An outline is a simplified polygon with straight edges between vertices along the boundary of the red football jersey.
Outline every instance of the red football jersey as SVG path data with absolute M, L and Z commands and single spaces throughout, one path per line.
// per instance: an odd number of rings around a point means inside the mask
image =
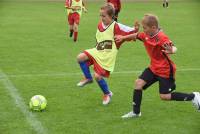
M 142 41 L 143 41 L 144 45 L 149 56 L 151 61 L 149 66 L 152 72 L 157 75 L 161 77 L 168 78 L 173 74 L 174 77 L 174 75 L 176 70 L 176 66 L 172 61 L 169 56 L 169 55 L 161 51 L 165 48 L 162 47 L 162 45 L 166 43 L 170 44 L 172 43 L 166 35 L 161 31 L 159 31 L 156 35 L 152 36 L 152 37 L 148 35 L 143 32 L 139 33 L 137 38 Z
M 121 8 L 121 4 L 120 0 L 107 0 L 108 3 L 112 3 L 114 6 L 115 10 L 119 10 L 120 12 Z

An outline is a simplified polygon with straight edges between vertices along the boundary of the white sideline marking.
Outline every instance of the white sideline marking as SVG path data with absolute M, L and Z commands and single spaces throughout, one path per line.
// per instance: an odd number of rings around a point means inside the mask
M 81 70 L 79 73 L 75 72 L 76 73 L 48 73 L 44 74 L 46 73 L 40 74 L 16 74 L 6 75 L 9 77 L 48 77 L 50 76 L 54 77 L 59 76 L 75 76 L 82 75 Z M 138 70 L 134 70 L 132 71 L 120 71 L 111 73 L 114 75 L 117 74 L 137 74 L 143 72 Z M 186 68 L 184 69 L 177 69 L 177 72 L 183 72 L 196 71 L 200 71 L 200 68 Z
M 47 130 L 43 127 L 41 122 L 38 120 L 37 119 L 28 109 L 28 108 L 24 102 L 23 98 L 22 98 L 18 92 L 18 90 L 9 79 L 7 75 L 0 69 L 0 81 L 2 81 L 4 85 L 7 89 L 10 95 L 15 102 L 16 105 L 24 115 L 26 119 L 30 125 L 37 134 L 47 134 Z

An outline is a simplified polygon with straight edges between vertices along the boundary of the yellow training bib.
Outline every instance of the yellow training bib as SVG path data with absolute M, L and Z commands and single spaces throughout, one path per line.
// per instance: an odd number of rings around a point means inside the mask
M 81 8 L 79 9 L 75 11 L 74 11 L 71 9 L 69 9 L 69 13 L 72 13 L 77 12 L 81 17 L 82 13 L 82 6 L 83 8 L 82 4 L 82 0 L 76 1 L 78 0 L 72 0 L 71 8 L 72 7 L 76 7 L 76 6 Z
M 113 72 L 115 64 L 116 58 L 118 51 L 118 50 L 115 43 L 114 38 L 114 27 L 116 22 L 115 21 L 107 27 L 107 29 L 102 32 L 97 29 L 96 36 L 97 44 L 95 48 L 86 50 L 96 61 L 101 67 L 108 71 Z

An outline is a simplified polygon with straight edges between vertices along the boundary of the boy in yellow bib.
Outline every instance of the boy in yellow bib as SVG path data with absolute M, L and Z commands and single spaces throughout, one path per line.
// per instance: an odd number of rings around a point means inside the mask
M 76 42 L 78 37 L 78 27 L 80 20 L 80 18 L 82 14 L 82 9 L 86 12 L 87 12 L 86 7 L 85 9 L 84 4 L 82 0 L 66 0 L 65 5 L 65 6 L 67 9 L 68 20 L 70 31 L 70 37 L 72 37 L 74 33 L 74 42 Z
M 138 31 L 139 26 L 137 24 L 137 28 L 131 28 L 127 26 L 121 24 L 114 21 L 114 13 L 115 15 L 114 8 L 110 5 L 108 4 L 100 8 L 100 14 L 101 20 L 98 26 L 96 34 L 96 47 L 94 48 L 85 50 L 84 52 L 79 54 L 77 57 L 78 62 L 85 77 L 85 79 L 80 82 L 76 85 L 81 87 L 89 83 L 93 82 L 93 79 L 90 72 L 89 67 L 91 65 L 93 65 L 94 69 L 94 77 L 102 91 L 103 91 L 103 104 L 106 105 L 110 102 L 112 94 L 112 93 L 109 89 L 104 77 L 109 77 L 111 71 L 112 72 L 113 72 L 118 51 L 118 50 L 123 42 L 118 42 L 117 44 L 114 40 L 114 36 L 117 35 L 127 35 Z

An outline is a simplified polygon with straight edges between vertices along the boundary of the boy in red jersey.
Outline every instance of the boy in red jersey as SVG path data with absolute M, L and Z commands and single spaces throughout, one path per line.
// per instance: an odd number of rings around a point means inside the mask
M 135 28 L 132 28 L 118 23 L 113 20 L 114 12 L 114 8 L 110 5 L 108 4 L 102 7 L 101 6 L 100 13 L 101 21 L 99 22 L 96 34 L 96 47 L 84 51 L 77 56 L 77 60 L 84 75 L 85 79 L 81 80 L 77 85 L 77 86 L 82 87 L 94 81 L 93 80 L 89 67 L 93 64 L 94 72 L 94 77 L 99 86 L 103 93 L 103 105 L 107 105 L 110 101 L 112 96 L 112 92 L 110 91 L 108 86 L 107 83 L 104 78 L 108 78 L 110 74 L 110 72 L 113 72 L 118 51 L 123 42 L 124 41 L 116 43 L 114 40 L 114 36 L 117 35 L 126 35 L 131 34 L 137 32 L 139 27 L 137 23 L 135 24 Z
M 121 9 L 121 1 L 119 0 L 107 0 L 107 3 L 112 5 L 113 6 L 115 10 L 115 14 L 114 19 L 116 22 L 118 19 L 118 15 Z
M 65 7 L 67 8 L 68 16 L 68 20 L 70 32 L 70 36 L 71 38 L 74 34 L 74 42 L 76 42 L 78 37 L 78 27 L 80 20 L 80 18 L 82 14 L 82 10 L 83 8 L 84 12 L 88 12 L 87 11 L 82 0 L 66 0 Z
M 169 56 L 169 54 L 175 53 L 176 49 L 176 47 L 174 47 L 172 43 L 167 36 L 159 28 L 158 22 L 158 18 L 154 15 L 148 14 L 146 14 L 143 19 L 142 21 L 143 31 L 138 33 L 125 36 L 116 36 L 115 39 L 118 42 L 134 39 L 133 40 L 137 39 L 143 42 L 147 52 L 151 60 L 151 63 L 149 67 L 144 70 L 144 71 L 135 82 L 135 88 L 133 94 L 133 111 L 130 112 L 122 116 L 122 118 L 138 117 L 141 116 L 140 107 L 142 99 L 142 95 L 143 89 L 146 89 L 153 84 L 158 81 L 159 83 L 159 88 L 160 98 L 163 100 L 187 101 L 192 101 L 195 106 L 196 106 L 199 111 L 200 109 L 200 94 L 199 92 L 195 92 L 188 94 L 187 93 L 173 92 L 173 89 L 174 91 L 176 87 L 175 80 L 175 75 L 176 67 L 174 63 L 172 61 Z

